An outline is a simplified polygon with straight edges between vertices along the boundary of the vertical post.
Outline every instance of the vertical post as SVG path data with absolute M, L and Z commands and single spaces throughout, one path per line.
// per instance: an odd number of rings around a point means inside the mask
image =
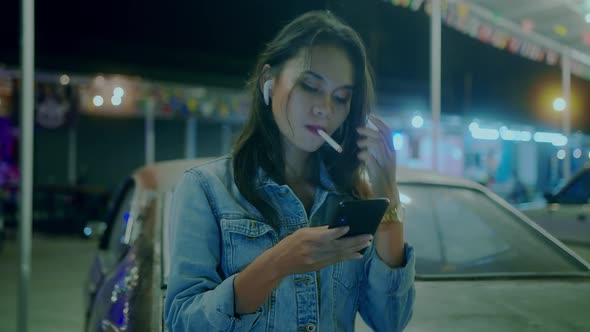
M 563 165 L 563 177 L 569 180 L 571 167 L 571 156 L 570 149 L 571 151 L 570 139 L 571 129 L 570 125 L 571 111 L 571 53 L 569 49 L 566 49 L 562 56 L 562 89 L 563 97 L 566 103 L 566 106 L 563 112 L 562 125 L 563 135 L 567 136 L 567 142 L 564 148 L 566 152 Z
M 231 149 L 231 144 L 232 132 L 231 125 L 227 123 L 223 123 L 222 126 L 222 131 L 221 129 L 222 136 L 221 138 L 222 142 L 221 147 L 222 145 L 222 154 L 224 154 L 228 153 Z
M 554 151 L 551 152 L 553 152 L 551 156 L 550 165 L 550 173 L 551 175 L 548 184 L 553 187 L 558 181 L 559 179 L 559 161 Z
M 431 29 L 430 41 L 431 61 L 431 71 L 430 75 L 431 91 L 432 132 L 432 164 L 433 170 L 438 171 L 439 167 L 438 164 L 439 154 L 438 150 L 441 107 L 441 0 L 432 0 Z
M 155 107 L 153 99 L 148 99 L 148 102 L 146 103 L 145 118 L 145 161 L 146 165 L 154 164 L 155 160 Z
M 471 98 L 473 87 L 473 82 L 472 73 L 470 72 L 464 75 L 464 114 L 467 114 L 471 108 Z
M 77 131 L 75 125 L 73 125 L 69 128 L 68 143 L 68 182 L 72 185 L 76 185 L 77 171 Z
M 185 159 L 191 159 L 196 158 L 197 154 L 197 120 L 196 115 L 192 114 L 188 118 L 186 122 L 185 141 Z
M 29 323 L 29 295 L 31 268 L 32 209 L 33 181 L 33 158 L 34 138 L 33 133 L 34 111 L 34 8 L 34 0 L 21 0 L 21 7 L 21 83 L 20 95 L 21 113 L 21 138 L 20 147 L 21 151 L 20 160 L 21 173 L 20 184 L 20 205 L 19 244 L 20 248 L 19 255 L 19 270 L 18 317 L 17 328 L 19 332 L 27 332 Z

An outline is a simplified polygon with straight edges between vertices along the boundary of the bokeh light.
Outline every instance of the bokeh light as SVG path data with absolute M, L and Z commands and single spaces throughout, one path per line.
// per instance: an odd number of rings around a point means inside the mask
M 65 75 L 61 75 L 59 80 L 61 85 L 68 85 L 70 83 L 70 79 L 69 76 L 64 74 Z
M 99 107 L 103 105 L 104 103 L 104 101 L 102 97 L 97 95 L 93 98 L 93 102 L 94 106 Z
M 416 128 L 420 128 L 423 126 L 424 122 L 424 120 L 422 116 L 416 115 L 412 118 L 411 122 L 413 127 Z
M 554 100 L 553 105 L 554 110 L 557 111 L 561 112 L 561 111 L 565 110 L 565 109 L 567 105 L 566 101 L 563 98 L 559 97 Z

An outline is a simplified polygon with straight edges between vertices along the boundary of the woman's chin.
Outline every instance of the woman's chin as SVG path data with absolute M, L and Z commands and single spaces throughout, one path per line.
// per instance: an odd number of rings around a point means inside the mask
M 321 145 L 315 144 L 298 144 L 297 147 L 301 150 L 308 153 L 312 153 L 315 152 L 320 149 Z

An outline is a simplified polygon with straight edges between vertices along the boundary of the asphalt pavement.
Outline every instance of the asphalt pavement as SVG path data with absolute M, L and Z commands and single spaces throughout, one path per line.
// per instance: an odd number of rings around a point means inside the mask
M 97 241 L 84 239 L 79 237 L 51 236 L 40 234 L 33 234 L 29 313 L 29 332 L 83 332 L 84 316 L 84 284 L 92 257 L 97 246 Z M 0 314 L 1 330 L 7 332 L 17 331 L 18 257 L 18 243 L 16 234 L 9 233 L 0 250 Z
M 84 318 L 84 282 L 86 278 L 90 263 L 97 246 L 97 240 L 82 239 L 78 237 L 54 236 L 39 234 L 34 234 L 32 252 L 32 275 L 30 289 L 30 309 L 29 332 L 83 332 Z M 0 248 L 0 319 L 2 332 L 8 332 L 17 331 L 17 317 L 18 267 L 18 245 L 16 234 L 9 234 Z M 576 246 L 571 246 L 574 251 L 590 262 L 590 247 Z M 357 321 L 357 331 L 361 332 L 370 331 L 365 325 Z

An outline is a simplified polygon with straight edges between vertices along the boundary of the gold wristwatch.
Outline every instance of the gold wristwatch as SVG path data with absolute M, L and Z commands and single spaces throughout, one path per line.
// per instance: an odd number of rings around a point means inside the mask
M 395 206 L 389 207 L 385 213 L 381 221 L 381 224 L 398 223 L 403 223 L 405 220 L 405 208 L 402 204 L 398 204 Z

